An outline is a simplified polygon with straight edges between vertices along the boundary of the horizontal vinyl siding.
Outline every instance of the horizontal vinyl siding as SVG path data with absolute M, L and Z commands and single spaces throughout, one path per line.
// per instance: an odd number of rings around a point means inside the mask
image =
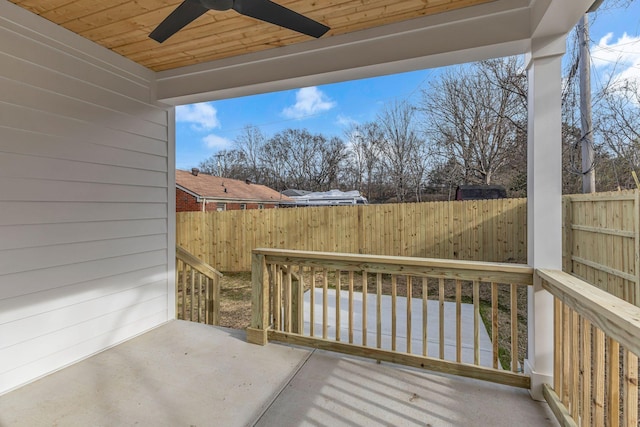
M 168 198 L 172 164 L 167 110 L 148 101 L 153 98 L 153 74 L 4 1 L 0 5 L 0 394 L 148 330 L 168 320 L 169 247 L 170 202 Z
M 166 231 L 166 219 L 144 219 L 138 220 L 77 222 L 66 224 L 47 224 L 0 226 L 0 251 L 19 248 L 26 248 L 42 246 L 50 246 L 74 243 L 118 239 L 135 236 L 165 235 Z
M 69 209 L 69 203 L 61 202 L 42 202 L 38 201 L 6 202 L 0 201 L 0 225 L 52 224 L 80 222 L 92 222 L 126 220 L 166 218 L 165 203 L 110 203 L 88 202 L 77 202 L 73 204 L 73 209 Z
M 5 303 L 5 300 L 23 296 L 22 301 L 27 302 L 27 306 L 31 306 L 31 302 L 37 299 L 36 293 L 41 293 L 73 285 L 80 286 L 91 280 L 108 277 L 114 277 L 117 281 L 120 274 L 136 271 L 142 271 L 147 266 L 166 266 L 165 250 L 159 250 L 118 256 L 47 268 L 41 268 L 19 273 L 2 275 L 3 291 L 3 298 L 0 302 Z M 18 300 L 14 299 L 12 303 L 19 304 Z

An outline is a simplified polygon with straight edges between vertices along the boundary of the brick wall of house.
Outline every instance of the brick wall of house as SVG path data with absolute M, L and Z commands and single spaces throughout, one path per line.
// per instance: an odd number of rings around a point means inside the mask
M 176 212 L 202 211 L 202 204 L 197 202 L 197 198 L 190 194 L 179 188 L 176 188 Z M 217 211 L 218 204 L 214 202 L 205 203 L 205 211 L 210 212 Z M 241 203 L 226 203 L 225 210 L 241 210 Z M 246 203 L 246 209 L 259 209 L 259 203 Z M 270 209 L 278 206 L 275 204 L 267 204 L 263 204 L 264 209 Z
M 179 188 L 176 188 L 176 212 L 202 211 L 202 204 L 197 202 L 196 197 L 184 191 Z M 206 211 L 216 211 L 217 207 L 216 203 L 209 203 L 205 205 Z

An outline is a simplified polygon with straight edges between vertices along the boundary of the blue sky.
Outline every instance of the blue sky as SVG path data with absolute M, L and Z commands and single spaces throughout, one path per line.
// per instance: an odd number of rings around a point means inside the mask
M 176 164 L 178 169 L 190 169 L 220 150 L 233 148 L 233 141 L 245 125 L 257 125 L 268 138 L 287 128 L 304 128 L 313 133 L 321 133 L 328 136 L 343 136 L 346 129 L 353 123 L 360 123 L 373 120 L 383 104 L 396 99 L 420 100 L 420 90 L 428 87 L 429 81 L 438 77 L 440 69 L 429 69 L 387 76 L 218 101 L 178 107 L 176 113 Z M 640 79 L 640 1 L 635 0 L 630 7 L 623 9 L 607 9 L 608 2 L 595 14 L 591 14 L 592 64 L 592 79 L 595 85 L 611 76 Z

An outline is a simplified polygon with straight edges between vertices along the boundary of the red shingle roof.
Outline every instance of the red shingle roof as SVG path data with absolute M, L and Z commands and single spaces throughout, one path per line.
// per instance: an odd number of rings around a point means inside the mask
M 244 181 L 218 177 L 201 173 L 195 176 L 190 172 L 180 170 L 176 170 L 176 184 L 179 186 L 200 197 L 211 199 L 266 202 L 274 203 L 285 202 L 292 202 L 293 200 L 266 186 L 252 183 L 248 184 Z

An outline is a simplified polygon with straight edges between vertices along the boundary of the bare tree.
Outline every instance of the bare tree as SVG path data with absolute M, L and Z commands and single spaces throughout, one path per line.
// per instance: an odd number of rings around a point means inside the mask
M 380 148 L 382 155 L 382 161 L 394 187 L 397 202 L 407 201 L 409 193 L 413 191 L 419 193 L 424 176 L 424 168 L 415 166 L 424 161 L 425 152 L 422 148 L 425 143 L 418 135 L 415 114 L 415 107 L 406 102 L 395 102 L 386 105 L 378 116 L 378 120 L 382 131 L 383 140 Z
M 634 184 L 631 173 L 633 171 L 640 175 L 640 89 L 638 81 L 626 80 L 617 80 L 603 88 L 601 92 L 601 100 L 597 109 L 596 124 L 597 135 L 607 150 L 619 160 L 616 165 L 615 174 L 620 188 L 633 188 Z
M 245 179 L 247 172 L 245 165 L 244 154 L 238 150 L 222 150 L 199 163 L 199 169 L 204 173 L 234 179 Z
M 235 141 L 236 150 L 242 153 L 242 160 L 244 161 L 247 174 L 246 178 L 250 179 L 254 182 L 261 182 L 264 174 L 261 156 L 261 152 L 266 144 L 266 138 L 259 128 L 255 126 L 247 125 L 242 130 L 240 134 L 236 137 Z
M 426 116 L 426 132 L 431 141 L 434 153 L 446 164 L 456 164 L 461 168 L 463 183 L 476 183 L 491 184 L 496 176 L 513 160 L 514 153 L 519 153 L 518 146 L 526 142 L 526 80 L 522 76 L 522 65 L 516 57 L 488 61 L 448 70 L 423 93 L 422 109 Z
M 287 129 L 270 138 L 262 151 L 261 159 L 266 175 L 270 177 L 269 181 L 278 188 L 285 187 L 304 189 L 314 191 L 326 191 L 333 185 L 337 186 L 342 163 L 346 157 L 345 144 L 338 138 L 328 139 L 324 136 L 319 134 L 313 135 L 306 130 L 294 129 Z
M 374 198 L 374 187 L 378 187 L 377 195 L 379 196 L 379 188 L 382 183 L 381 177 L 375 172 L 379 171 L 381 163 L 381 151 L 384 138 L 383 132 L 381 126 L 375 122 L 369 122 L 352 126 L 347 132 L 347 137 L 349 141 L 349 160 L 348 164 L 353 175 L 358 189 L 370 199 Z

